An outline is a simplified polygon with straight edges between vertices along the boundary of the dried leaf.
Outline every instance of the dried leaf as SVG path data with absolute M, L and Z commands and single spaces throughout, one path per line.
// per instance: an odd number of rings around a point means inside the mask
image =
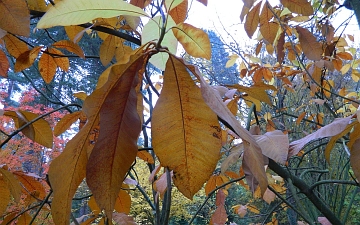
M 298 117 L 296 121 L 296 123 L 298 126 L 304 117 L 305 117 L 306 113 L 307 112 L 302 112 Z
M 10 67 L 10 66 L 7 56 L 6 58 L 6 54 L 1 50 L 0 51 L 0 76 L 6 78 L 7 76 L 8 71 Z
M 29 50 L 27 44 L 19 40 L 17 37 L 10 34 L 8 34 L 4 36 L 3 39 L 5 41 L 5 45 L 7 50 L 13 57 L 17 58 L 23 53 Z
M 235 146 L 230 150 L 230 154 L 227 157 L 221 164 L 221 173 L 224 174 L 229 167 L 231 165 L 236 163 L 239 159 L 241 154 L 242 154 L 243 150 L 243 145 L 241 144 L 239 144 Z
M 172 17 L 176 24 L 178 24 L 184 22 L 187 16 L 188 4 L 188 0 L 183 0 L 179 5 L 174 8 L 173 8 L 169 11 L 169 15 Z
M 85 58 L 84 52 L 83 51 L 78 44 L 75 43 L 71 41 L 67 40 L 63 40 L 56 42 L 52 44 L 53 47 L 65 49 L 68 51 L 73 53 L 77 55 L 82 58 Z M 110 36 L 112 36 L 111 34 Z
M 274 201 L 276 196 L 275 193 L 274 193 L 269 189 L 267 189 L 264 194 L 263 196 L 263 200 L 267 202 L 269 204 L 273 201 Z
M 227 215 L 225 207 L 225 195 L 222 190 L 220 190 L 217 192 L 216 199 L 216 203 L 217 207 L 214 213 L 211 218 L 210 225 L 216 225 L 225 224 L 227 220 Z
M 128 192 L 124 190 L 120 190 L 120 191 L 116 199 L 116 201 L 114 207 L 114 208 L 117 212 L 129 214 L 130 213 L 131 203 L 131 198 Z
M 10 190 L 3 176 L 0 176 L 0 215 L 4 215 L 4 214 L 11 199 Z
M 0 1 L 0 28 L 14 34 L 24 36 L 29 36 L 30 32 L 30 14 L 26 2 L 22 0 L 4 0 Z
M 360 139 L 356 139 L 351 147 L 350 162 L 351 166 L 355 176 L 359 182 L 360 179 L 360 162 L 359 164 L 360 156 Z
M 68 129 L 70 128 L 70 126 L 80 118 L 80 114 L 84 113 L 82 111 L 78 111 L 70 114 L 65 115 L 56 125 L 54 128 L 54 135 L 57 136 L 58 136 L 64 132 Z
M 38 197 L 39 199 L 43 199 L 45 198 L 47 194 L 44 186 L 37 176 L 35 177 L 25 173 L 18 171 L 17 171 L 13 173 L 21 183 L 23 186 L 28 192 L 28 193 L 32 193 L 36 192 L 38 193 Z
M 61 69 L 66 72 L 69 70 L 70 65 L 68 57 L 65 57 L 63 53 L 59 50 L 54 48 L 48 48 L 49 55 L 50 54 L 54 56 L 53 59 L 56 65 Z
M 113 219 L 116 223 L 118 225 L 136 225 L 136 222 L 134 221 L 133 217 L 129 216 L 124 213 L 113 213 Z
M 177 39 L 182 45 L 187 53 L 194 57 L 202 57 L 209 60 L 211 59 L 211 49 L 210 40 L 206 32 L 189 24 L 183 23 L 181 23 L 172 29 L 174 34 Z
M 321 128 L 315 132 L 300 139 L 292 142 L 290 144 L 289 153 L 288 157 L 290 157 L 297 154 L 305 145 L 314 140 L 321 138 L 334 136 L 340 133 L 346 128 L 350 121 L 352 117 L 353 116 L 348 116 L 350 117 L 342 118 L 338 118 L 336 119 L 331 123 Z
M 308 58 L 308 59 L 316 61 L 321 59 L 322 54 L 323 52 L 321 43 L 319 43 L 314 35 L 309 31 L 305 28 L 298 26 L 297 25 L 296 30 L 299 34 L 299 39 L 301 47 L 304 53 Z
M 265 84 L 264 83 L 261 83 L 257 84 L 252 85 L 254 86 L 248 87 L 237 84 L 228 86 L 234 88 L 236 88 L 239 92 L 243 92 L 247 93 L 250 96 L 261 101 L 262 102 L 264 102 L 270 105 L 272 104 L 266 91 L 267 90 L 274 90 L 275 92 L 276 88 L 274 86 Z
M 43 53 L 39 60 L 38 67 L 39 65 L 39 71 L 42 77 L 46 83 L 50 83 L 53 79 L 55 75 L 56 71 L 57 65 L 53 57 L 49 54 Z
M 19 72 L 25 69 L 30 67 L 34 62 L 38 55 L 42 47 L 41 46 L 37 46 L 32 49 L 25 52 L 20 55 L 16 60 L 16 62 L 14 68 L 15 72 Z
M 268 157 L 281 164 L 285 164 L 288 155 L 289 143 L 288 135 L 279 130 L 275 130 L 275 131 L 268 132 L 263 135 L 256 135 L 254 136 L 257 142 L 261 148 L 263 154 Z
M 155 163 L 154 159 L 150 153 L 146 151 L 138 151 L 137 153 L 137 157 L 138 157 L 148 163 L 153 164 Z
M 121 40 L 113 35 L 109 35 L 102 44 L 101 44 L 99 53 L 100 55 L 100 59 L 101 63 L 105 66 L 109 64 L 115 55 L 117 42 L 118 42 Z
M 260 1 L 256 6 L 253 7 L 247 15 L 246 20 L 244 26 L 244 28 L 246 32 L 249 37 L 250 38 L 251 38 L 256 30 L 259 23 L 259 15 L 261 3 Z
M 3 179 L 7 185 L 7 187 L 14 199 L 17 204 L 20 200 L 22 187 L 21 187 L 20 183 L 12 173 L 6 169 L 2 168 L 0 168 L 0 174 Z
M 281 4 L 285 7 L 289 9 L 290 11 L 294 13 L 301 14 L 304 16 L 311 16 L 314 12 L 310 2 L 309 2 L 306 0 L 280 0 Z
M 162 166 L 167 167 L 174 172 L 174 183 L 180 191 L 187 197 L 191 199 L 195 193 L 199 190 L 208 179 L 212 173 L 220 156 L 221 140 L 221 129 L 216 116 L 203 100 L 200 90 L 195 84 L 182 61 L 170 54 L 166 67 L 164 78 L 164 86 L 153 112 L 152 123 L 153 148 L 160 161 Z M 166 117 L 162 112 L 167 111 Z M 171 143 L 167 140 L 173 140 Z
M 277 62 L 282 63 L 284 59 L 285 55 L 284 49 L 285 39 L 285 32 L 283 31 L 280 35 L 276 46 L 277 54 Z

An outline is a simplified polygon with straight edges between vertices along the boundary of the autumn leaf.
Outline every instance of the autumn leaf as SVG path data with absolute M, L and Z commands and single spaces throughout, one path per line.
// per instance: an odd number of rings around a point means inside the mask
M 64 132 L 68 129 L 70 128 L 70 126 L 80 118 L 80 114 L 84 113 L 82 111 L 78 111 L 70 114 L 65 115 L 56 125 L 54 128 L 54 135 L 57 136 L 58 136 Z
M 115 17 L 120 15 L 139 16 L 144 16 L 148 17 L 147 13 L 140 8 L 123 1 L 103 0 L 100 2 L 96 0 L 80 0 L 76 1 L 70 0 L 63 0 L 58 2 L 57 2 L 55 6 L 49 8 L 45 15 L 41 18 L 37 25 L 37 29 L 43 29 L 52 27 L 57 26 L 63 26 L 76 25 L 86 23 L 91 21 L 97 18 L 110 18 Z
M 16 224 L 19 225 L 26 225 L 31 224 L 32 218 L 28 213 L 24 213 L 19 216 Z
M 114 208 L 117 212 L 129 214 L 130 213 L 131 203 L 131 198 L 129 194 L 126 190 L 120 190 L 120 191 L 116 199 L 115 203 Z M 127 186 L 126 184 L 125 186 Z
M 101 63 L 105 66 L 109 64 L 115 55 L 117 42 L 121 41 L 120 40 L 120 39 L 112 35 L 109 35 L 102 44 L 101 44 L 99 53 L 100 55 L 100 59 Z
M 97 141 L 89 157 L 88 162 L 86 176 L 88 185 L 92 192 L 100 208 L 105 210 L 107 217 L 111 219 L 113 209 L 123 181 L 137 154 L 137 139 L 141 129 L 141 122 L 137 110 L 137 97 L 135 89 L 138 83 L 138 77 L 144 63 L 144 56 L 136 55 L 126 64 L 115 65 L 111 69 L 108 80 L 101 88 L 94 91 L 91 95 L 86 98 L 85 102 L 92 102 L 92 105 L 86 105 L 84 108 L 88 107 L 93 110 L 95 101 L 97 102 L 95 110 L 99 112 L 100 122 L 100 133 Z M 112 123 L 112 127 L 107 125 Z
M 273 44 L 278 32 L 279 26 L 278 24 L 273 22 L 269 22 L 273 16 L 272 10 L 273 10 L 271 6 L 268 2 L 265 2 L 261 13 L 259 18 L 260 24 L 260 32 L 264 38 L 268 43 L 272 45 Z
M 26 190 L 29 192 L 27 193 L 32 193 L 37 192 L 38 194 L 38 198 L 41 199 L 45 198 L 47 193 L 46 193 L 44 185 L 42 184 L 40 179 L 36 176 L 32 176 L 29 174 L 24 173 L 20 171 L 15 171 L 13 173 L 21 183 Z
M 16 203 L 20 201 L 21 193 L 22 188 L 19 182 L 13 174 L 14 173 L 12 173 L 6 169 L 0 167 L 0 174 L 3 180 L 6 184 L 8 189 L 13 197 Z
M 179 190 L 187 197 L 191 199 L 196 192 L 203 186 L 212 173 L 220 156 L 221 140 L 221 130 L 216 116 L 203 100 L 200 90 L 195 84 L 182 61 L 170 54 L 166 67 L 164 78 L 164 86 L 153 112 L 152 123 L 153 148 L 160 161 L 162 166 L 167 167 L 174 172 L 174 183 Z
M 10 67 L 10 65 L 6 55 L 3 51 L 0 50 L 0 76 L 6 78 L 7 76 L 8 71 Z
M 272 104 L 266 90 L 271 90 L 275 91 L 276 89 L 274 86 L 265 84 L 264 83 L 260 83 L 258 84 L 254 84 L 254 85 L 249 87 L 237 84 L 228 86 L 234 88 L 235 88 L 240 92 L 244 92 L 248 94 L 250 96 L 261 101 L 262 102 L 264 102 L 270 105 Z
M 55 75 L 56 71 L 57 65 L 53 57 L 49 54 L 43 53 L 40 58 L 38 64 L 39 67 L 39 71 L 42 77 L 46 83 L 50 83 L 53 79 Z
M 244 26 L 244 28 L 246 32 L 249 37 L 250 38 L 251 38 L 256 30 L 259 23 L 259 15 L 261 3 L 260 1 L 258 4 L 251 9 L 247 15 Z
M 209 60 L 211 59 L 211 49 L 210 40 L 206 32 L 189 24 L 183 23 L 181 23 L 172 29 L 174 34 L 177 39 L 182 45 L 187 53 L 194 57 L 202 57 Z
M 228 68 L 233 66 L 238 58 L 239 58 L 239 56 L 235 54 L 234 54 L 230 56 L 229 55 L 229 59 L 226 64 L 225 67 Z
M 240 216 L 240 218 L 243 218 L 247 213 L 247 206 L 245 205 L 237 205 L 232 208 L 234 208 L 234 212 Z
M 56 42 L 52 44 L 53 47 L 65 49 L 68 51 L 73 53 L 84 59 L 85 58 L 83 50 L 81 49 L 79 45 L 71 41 L 67 40 L 63 40 Z
M 19 72 L 25 69 L 30 67 L 34 62 L 38 56 L 39 53 L 42 47 L 41 46 L 37 46 L 32 49 L 25 52 L 20 55 L 16 60 L 16 62 L 14 68 L 15 72 Z
M 153 164 L 155 163 L 154 159 L 150 153 L 146 151 L 138 151 L 137 156 L 138 157 L 148 163 Z
M 285 55 L 284 49 L 285 39 L 285 32 L 283 31 L 280 35 L 278 39 L 278 41 L 276 47 L 277 58 L 277 62 L 282 63 L 284 59 Z
M 188 66 L 191 71 L 196 77 L 199 81 L 201 85 L 201 92 L 204 99 L 207 105 L 223 120 L 227 123 L 227 126 L 231 127 L 235 133 L 245 141 L 248 146 L 244 152 L 244 154 L 249 162 L 258 162 L 257 164 L 253 163 L 249 163 L 249 170 L 259 184 L 261 188 L 262 193 L 264 193 L 267 187 L 267 180 L 264 168 L 264 161 L 261 149 L 254 138 L 249 131 L 243 128 L 239 122 L 223 102 L 223 101 L 219 94 L 215 92 L 200 74 L 200 73 L 196 67 Z
M 261 148 L 263 154 L 268 157 L 281 164 L 285 164 L 288 155 L 289 143 L 288 135 L 279 130 L 275 130 L 275 131 L 268 132 L 263 135 L 256 135 L 254 136 L 257 142 Z
M 27 44 L 21 41 L 16 37 L 10 34 L 8 34 L 4 36 L 3 39 L 5 41 L 5 45 L 7 50 L 13 57 L 18 58 L 20 55 L 28 50 Z
M 47 8 L 46 3 L 45 1 L 41 0 L 26 0 L 28 6 L 30 10 L 32 10 L 41 12 L 45 12 Z
M 113 220 L 117 223 L 115 224 L 122 225 L 136 225 L 136 223 L 133 218 L 134 217 L 129 216 L 124 213 L 113 213 Z
M 11 199 L 10 190 L 3 176 L 0 176 L 0 215 L 4 215 L 5 210 L 6 211 L 8 204 L 9 203 Z
M 178 24 L 184 22 L 187 16 L 188 6 L 188 0 L 183 0 L 181 3 L 174 8 L 174 7 L 169 11 L 169 15 L 172 17 L 176 24 Z
M 225 197 L 226 197 L 223 191 L 221 190 L 219 190 L 216 195 L 216 203 L 217 207 L 211 218 L 210 223 L 210 225 L 216 225 L 225 224 L 227 220 L 227 215 L 225 207 Z
M 348 116 L 350 117 L 342 118 L 338 118 L 336 119 L 331 123 L 321 128 L 315 132 L 306 136 L 303 138 L 297 140 L 290 143 L 289 153 L 288 157 L 290 157 L 297 154 L 305 145 L 314 140 L 321 138 L 334 136 L 340 133 L 346 128 L 350 121 L 352 117 L 353 116 Z
M 169 11 L 175 8 L 182 3 L 183 3 L 184 0 L 165 0 L 164 2 L 166 10 Z
M 302 112 L 298 117 L 296 121 L 296 123 L 298 126 L 304 117 L 305 117 L 306 113 L 307 112 Z
M 234 146 L 230 149 L 230 153 L 226 158 L 221 164 L 221 173 L 224 174 L 229 167 L 230 166 L 238 161 L 243 151 L 243 145 L 241 144 L 239 144 Z
M 281 4 L 283 4 L 283 6 L 287 8 L 292 12 L 299 14 L 301 14 L 304 16 L 311 16 L 314 12 L 310 2 L 309 2 L 306 0 L 280 0 Z
M 1 1 L 0 2 L 0 28 L 9 32 L 13 34 L 24 36 L 29 36 L 30 32 L 30 15 L 26 2 L 22 0 L 3 0 Z
M 309 31 L 305 28 L 298 26 L 297 25 L 296 30 L 299 34 L 299 37 L 300 45 L 304 53 L 308 58 L 308 59 L 316 61 L 321 59 L 322 54 L 323 52 L 321 43 L 319 43 L 314 35 Z
M 350 162 L 352 169 L 357 180 L 360 180 L 360 162 L 359 164 L 360 156 L 360 139 L 356 139 L 356 141 L 354 141 L 354 143 L 351 147 Z

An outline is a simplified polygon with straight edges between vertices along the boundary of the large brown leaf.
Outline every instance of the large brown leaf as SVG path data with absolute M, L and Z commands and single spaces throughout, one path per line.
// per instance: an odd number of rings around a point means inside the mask
M 284 7 L 286 7 L 292 12 L 296 13 L 301 14 L 304 16 L 309 16 L 313 14 L 313 9 L 311 5 L 311 2 L 309 2 L 306 0 L 281 0 L 281 5 L 282 3 Z
M 316 60 L 314 61 L 320 60 L 323 52 L 321 43 L 317 41 L 316 37 L 308 30 L 297 25 L 296 30 L 299 34 L 299 37 L 300 45 L 305 55 L 311 60 Z
M 173 180 L 178 189 L 187 197 L 191 199 L 196 192 L 201 188 L 211 175 L 220 156 L 221 140 L 221 129 L 216 116 L 202 98 L 200 90 L 195 84 L 182 61 L 174 56 L 170 55 L 166 66 L 163 89 L 153 112 L 152 123 L 152 133 L 154 150 L 160 161 L 162 166 L 174 171 L 174 175 Z
M 360 158 L 360 139 L 357 139 L 352 146 L 351 150 L 350 161 L 351 166 L 357 180 L 360 180 L 360 162 L 359 164 Z
M 261 3 L 260 1 L 256 6 L 253 7 L 247 15 L 244 26 L 246 32 L 249 37 L 251 38 L 256 30 L 259 23 L 259 15 Z
M 16 35 L 29 36 L 30 32 L 30 15 L 26 2 L 22 0 L 0 0 L 0 28 Z
M 240 123 L 231 112 L 224 103 L 222 98 L 220 96 L 204 79 L 196 67 L 188 66 L 189 70 L 190 69 L 200 82 L 201 86 L 201 92 L 204 99 L 207 105 L 222 119 L 226 122 L 228 126 L 231 126 L 237 135 L 242 138 L 247 145 L 249 145 L 244 152 L 246 155 L 246 160 L 249 165 L 249 170 L 259 184 L 261 189 L 262 194 L 266 191 L 268 182 L 264 168 L 264 161 L 262 153 L 260 148 L 256 141 L 250 132 L 243 128 Z
M 141 69 L 144 63 L 144 57 L 139 57 L 137 54 L 136 57 L 132 57 L 129 63 L 125 64 L 116 65 L 111 68 L 108 80 L 101 88 L 94 91 L 94 93 L 87 98 L 92 97 L 94 102 L 102 102 L 97 106 L 100 106 L 100 134 L 89 158 L 86 175 L 88 185 L 92 192 L 97 203 L 101 209 L 104 209 L 109 219 L 111 218 L 115 203 L 121 187 L 123 179 L 130 168 L 137 155 L 137 139 L 141 129 L 141 122 L 137 110 L 137 96 L 135 88 L 139 81 L 138 73 Z

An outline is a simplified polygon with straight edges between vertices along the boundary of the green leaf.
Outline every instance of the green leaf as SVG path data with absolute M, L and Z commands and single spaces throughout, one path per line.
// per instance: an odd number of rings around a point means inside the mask
M 37 25 L 37 28 L 42 29 L 48 28 L 56 26 L 63 26 L 76 25 L 86 23 L 91 21 L 97 18 L 108 18 L 115 17 L 120 15 L 137 16 L 143 16 L 150 17 L 140 8 L 123 1 L 105 0 L 97 1 L 99 0 L 63 0 L 57 2 L 55 6 L 52 6 L 40 20 Z

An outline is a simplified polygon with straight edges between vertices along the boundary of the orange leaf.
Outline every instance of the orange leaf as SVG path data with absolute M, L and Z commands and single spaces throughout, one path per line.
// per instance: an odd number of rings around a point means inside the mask
M 20 215 L 18 219 L 16 224 L 19 225 L 26 225 L 31 224 L 32 218 L 28 213 L 24 213 Z
M 122 212 L 128 214 L 130 213 L 131 203 L 131 198 L 127 191 L 121 189 L 116 199 L 115 206 L 114 204 L 114 209 L 118 212 Z
M 54 61 L 59 68 L 66 72 L 68 71 L 69 67 L 70 66 L 68 57 L 61 57 L 65 55 L 59 50 L 54 48 L 48 48 L 48 51 L 49 53 L 54 55 L 53 58 Z
M 25 69 L 30 67 L 34 62 L 38 55 L 42 47 L 41 46 L 37 46 L 32 49 L 25 52 L 20 55 L 16 60 L 16 62 L 14 68 L 15 72 L 19 72 Z
M 246 32 L 249 37 L 251 38 L 256 30 L 259 23 L 259 17 L 260 7 L 262 2 L 260 2 L 255 6 L 253 7 L 247 15 L 246 20 L 244 26 Z
M 276 88 L 274 86 L 265 84 L 263 83 L 259 83 L 249 87 L 240 85 L 236 84 L 237 85 L 232 85 L 229 87 L 235 88 L 240 92 L 245 92 L 250 96 L 261 101 L 266 103 L 270 105 L 272 104 L 266 91 L 267 90 L 276 90 Z
M 116 39 L 120 40 L 113 35 L 108 35 L 108 36 L 101 45 L 99 55 L 100 53 L 100 59 L 101 63 L 105 66 L 109 64 L 113 58 L 115 54 L 116 50 Z
M 279 37 L 276 47 L 277 53 L 276 51 L 277 55 L 277 62 L 282 63 L 284 59 L 285 55 L 284 49 L 285 39 L 285 32 L 282 32 Z
M 309 2 L 306 0 L 282 0 L 280 1 L 283 6 L 288 8 L 290 11 L 298 14 L 302 14 L 304 16 L 309 16 L 313 14 L 314 12 L 310 2 Z
M 211 59 L 211 47 L 209 38 L 207 34 L 201 29 L 195 27 L 189 24 L 183 23 L 181 23 L 172 29 L 174 34 L 177 39 L 182 45 L 188 54 L 189 54 L 194 57 L 202 57 L 209 60 Z
M 78 45 L 71 41 L 67 40 L 63 40 L 56 42 L 52 44 L 53 47 L 66 49 L 66 50 L 75 54 L 82 58 L 86 58 L 85 57 L 83 50 Z
M 58 136 L 64 132 L 68 129 L 70 128 L 70 126 L 80 118 L 80 114 L 84 112 L 80 111 L 77 111 L 70 114 L 65 115 L 56 125 L 54 128 L 54 135 L 57 136 Z
M 315 36 L 309 31 L 306 29 L 299 26 L 298 27 L 297 25 L 296 30 L 299 34 L 299 39 L 301 47 L 305 55 L 311 60 L 312 60 L 316 61 L 321 59 L 322 53 L 323 52 L 321 44 L 317 41 Z
M 3 176 L 0 176 L 0 215 L 4 215 L 4 213 L 6 210 L 9 203 L 11 199 L 10 190 Z
M 169 14 L 173 19 L 176 24 L 178 24 L 185 21 L 185 20 L 187 16 L 188 4 L 188 0 L 183 0 L 179 5 L 169 11 Z
M 172 55 L 169 55 L 164 76 L 164 85 L 157 103 L 153 111 L 152 124 L 152 133 L 154 150 L 160 161 L 162 166 L 167 167 L 174 172 L 174 183 L 181 193 L 183 193 L 187 198 L 191 199 L 196 192 L 200 190 L 203 185 L 208 179 L 214 170 L 217 162 L 220 156 L 221 140 L 221 129 L 216 116 L 204 101 L 199 88 L 192 79 L 183 61 Z M 164 117 L 164 111 L 168 113 Z M 173 140 L 171 143 L 167 140 Z
M 341 59 L 348 60 L 352 60 L 353 58 L 353 57 L 350 53 L 346 52 L 340 52 L 335 55 L 341 58 Z
M 138 157 L 146 162 L 151 163 L 149 164 L 153 164 L 155 163 L 153 158 L 151 154 L 149 152 L 145 151 L 138 151 L 137 153 L 137 157 Z
M 11 172 L 6 169 L 2 168 L 0 168 L 0 174 L 3 179 L 7 185 L 7 187 L 10 191 L 11 194 L 16 202 L 19 202 L 20 200 L 21 192 L 22 188 L 19 181 L 16 178 Z
M 84 32 L 83 32 L 85 28 L 80 27 L 80 26 L 73 25 L 71 26 L 66 26 L 64 27 L 65 31 L 68 36 L 70 40 L 76 43 L 81 40 L 82 36 L 83 36 Z
M 46 193 L 45 188 L 41 182 L 40 183 L 39 177 L 29 175 L 19 171 L 17 171 L 13 173 L 21 183 L 24 187 L 29 193 L 37 192 L 39 193 L 38 198 L 41 199 L 45 198 L 46 197 Z
M 302 112 L 298 117 L 296 121 L 296 123 L 298 126 L 304 117 L 305 117 L 306 113 L 307 112 Z
M 87 97 L 84 103 L 84 108 L 94 109 L 94 112 L 99 113 L 100 121 L 100 125 L 99 136 L 89 157 L 86 172 L 87 183 L 93 194 L 100 208 L 105 210 L 107 217 L 111 219 L 113 209 L 122 184 L 122 181 L 136 157 L 138 149 L 137 144 L 138 136 L 141 130 L 141 122 L 137 110 L 137 97 L 135 89 L 139 81 L 139 75 L 143 68 L 145 57 L 144 55 L 134 55 L 127 64 L 116 65 L 112 67 L 107 82 L 100 88 L 95 90 L 91 95 Z
M 42 77 L 46 83 L 50 83 L 53 79 L 54 76 L 56 72 L 57 65 L 54 59 L 51 55 L 44 53 L 43 53 L 39 60 L 38 64 L 39 68 L 39 71 Z
M 27 44 L 26 44 L 18 39 L 18 38 L 10 34 L 8 34 L 4 36 L 3 39 L 5 42 L 6 48 L 7 50 L 13 57 L 18 58 L 20 55 L 28 50 L 28 48 Z
M 4 77 L 5 79 L 7 76 L 7 74 L 10 66 L 9 63 L 8 58 L 7 58 L 5 53 L 4 52 L 0 50 L 0 76 Z
M 29 36 L 30 32 L 30 14 L 26 2 L 22 0 L 3 0 L 1 1 L 0 2 L 0 10 L 1 14 L 0 19 L 0 28 L 14 34 L 24 36 Z
M 274 42 L 275 38 L 276 38 L 279 27 L 280 27 L 279 24 L 278 24 L 274 22 L 266 22 L 268 23 L 261 24 L 260 27 L 260 32 L 265 40 L 270 44 L 272 45 Z

